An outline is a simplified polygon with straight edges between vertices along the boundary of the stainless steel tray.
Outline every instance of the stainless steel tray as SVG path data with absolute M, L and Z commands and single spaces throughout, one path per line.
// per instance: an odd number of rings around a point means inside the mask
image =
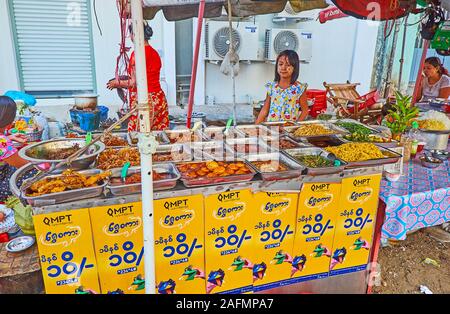
M 189 144 L 171 144 L 169 145 L 161 145 L 156 148 L 156 151 L 154 155 L 153 153 L 153 163 L 157 163 L 178 162 L 187 161 L 185 162 L 192 161 L 192 157 L 193 159 L 191 148 Z M 169 154 L 167 153 L 171 153 L 171 158 L 168 160 L 161 161 L 157 161 L 155 158 L 156 155 L 161 154 Z
M 356 120 L 350 119 L 341 119 L 333 122 L 333 125 L 335 125 L 339 127 L 337 124 L 337 123 L 342 122 L 352 123 L 357 124 L 366 128 L 373 132 L 371 133 L 374 134 L 379 134 L 380 132 L 380 131 L 367 125 L 360 122 Z M 344 128 L 345 127 L 341 127 L 339 128 L 344 129 L 350 132 L 350 131 Z
M 290 149 L 283 151 L 287 156 L 306 168 L 306 173 L 312 176 L 332 174 L 339 173 L 344 170 L 347 163 L 338 158 L 341 163 L 341 165 L 337 167 L 333 166 L 329 167 L 317 168 L 309 167 L 293 156 L 298 155 L 318 155 L 320 154 L 327 159 L 332 160 L 328 156 L 328 152 L 320 148 L 316 147 L 307 147 L 309 148 Z
M 390 150 L 387 148 L 381 146 L 377 146 L 383 154 L 383 155 L 387 156 L 386 158 L 370 159 L 372 160 L 353 162 L 346 162 L 347 164 L 345 167 L 346 169 L 351 168 L 365 167 L 374 166 L 378 166 L 388 164 L 392 164 L 398 162 L 402 155 Z
M 235 127 L 237 128 L 236 129 L 244 135 L 244 137 L 249 138 L 257 138 L 263 136 L 274 136 L 279 135 L 279 132 L 271 129 L 263 125 L 239 125 Z
M 75 144 L 79 144 L 80 148 L 85 146 L 85 139 L 63 139 L 57 139 L 41 142 L 31 145 L 25 147 L 19 151 L 19 157 L 32 163 L 33 164 L 40 164 L 47 163 L 45 164 L 55 165 L 64 160 L 53 160 L 43 159 L 41 156 L 47 152 L 57 150 L 63 148 L 70 148 Z M 70 165 L 65 166 L 54 172 L 55 173 L 60 173 L 69 168 L 75 170 L 83 170 L 88 169 L 90 165 L 94 162 L 98 154 L 105 150 L 105 144 L 98 142 L 89 147 L 87 152 L 74 160 Z
M 287 135 L 283 135 L 279 137 L 276 137 L 275 141 L 272 141 L 272 138 L 263 138 L 259 141 L 263 141 L 266 145 L 270 147 L 272 151 L 281 151 L 287 149 L 300 148 L 307 147 L 311 147 L 311 145 L 307 143 L 301 142 L 297 142 L 292 139 L 288 136 Z M 290 143 L 296 147 L 290 148 L 282 148 L 280 144 L 282 140 Z
M 226 127 L 207 127 L 202 130 L 203 137 L 207 140 L 214 141 L 224 141 L 229 138 L 240 138 L 244 137 L 244 135 L 233 127 L 230 128 L 226 137 L 223 133 Z
M 153 165 L 153 171 L 160 173 L 168 173 L 172 174 L 173 178 L 164 180 L 153 181 L 153 190 L 156 191 L 166 190 L 174 188 L 181 176 L 177 169 L 173 163 L 167 163 L 161 164 Z M 110 190 L 111 194 L 115 196 L 121 196 L 134 194 L 138 194 L 142 192 L 142 183 L 128 184 L 112 184 L 111 182 L 115 177 L 120 179 L 121 173 L 122 168 L 116 168 L 111 170 L 112 174 L 111 178 L 106 187 L 106 188 Z M 128 174 L 133 174 L 142 172 L 140 167 L 132 167 L 128 169 Z
M 307 121 L 308 122 L 303 121 L 298 123 L 299 124 L 298 126 L 286 127 L 284 129 L 286 134 L 290 137 L 296 141 L 302 141 L 302 139 L 319 137 L 336 135 L 341 134 L 346 134 L 350 133 L 346 130 L 336 126 L 333 124 L 326 121 L 313 122 Z M 320 125 L 334 132 L 335 133 L 329 134 L 320 134 L 314 135 L 300 136 L 296 136 L 292 133 L 300 127 L 304 126 L 306 125 Z
M 226 145 L 222 142 L 214 141 L 210 141 L 212 142 L 194 143 L 191 144 L 191 149 L 193 150 L 194 160 L 202 161 L 205 160 L 211 160 L 222 161 L 226 160 L 233 161 L 235 158 L 235 153 Z
M 181 164 L 176 164 L 177 168 L 181 174 L 181 180 L 186 187 L 210 186 L 219 184 L 232 183 L 244 182 L 251 181 L 257 172 L 243 159 L 235 162 L 243 162 L 251 172 L 247 174 L 232 175 L 224 177 L 206 178 L 189 178 L 184 175 L 178 168 Z M 185 164 L 189 164 L 200 163 L 202 162 L 192 162 L 188 163 L 182 163 Z
M 345 143 L 345 141 L 343 141 L 342 137 L 331 135 L 330 136 L 326 136 L 309 138 L 305 139 L 305 142 L 313 147 L 324 148 L 330 146 L 337 146 L 341 145 Z
M 164 132 L 168 139 L 170 144 L 181 144 L 186 143 L 199 142 L 208 141 L 208 139 L 204 137 L 202 131 L 198 130 L 194 132 L 188 129 L 184 129 L 180 130 L 168 130 L 164 131 Z M 192 139 L 192 136 L 194 136 L 194 139 Z
M 226 142 L 226 146 L 227 146 L 234 152 L 236 157 L 243 157 L 249 155 L 255 154 L 268 153 L 272 152 L 271 148 L 263 141 L 261 141 L 257 138 L 240 138 L 236 139 L 227 139 Z M 257 147 L 257 152 L 250 152 L 246 153 L 245 150 L 245 146 L 242 145 L 256 145 Z
M 32 206 L 51 205 L 63 203 L 85 199 L 98 197 L 102 195 L 105 188 L 107 184 L 107 180 L 103 180 L 102 184 L 94 187 L 86 188 L 55 193 L 32 197 L 26 195 L 26 191 L 20 188 L 21 196 L 22 198 L 27 201 L 28 204 Z M 89 176 L 99 174 L 104 172 L 98 169 L 90 169 L 92 170 L 79 171 L 79 173 Z M 47 176 L 46 178 L 60 177 L 62 175 L 53 175 L 51 176 Z M 28 182 L 28 180 L 23 183 Z
M 106 148 L 110 148 L 123 147 L 129 146 L 128 133 L 124 132 L 120 132 L 118 133 L 111 133 L 112 136 L 118 137 L 124 139 L 126 142 L 127 140 L 128 145 L 114 146 L 107 146 L 105 142 L 103 141 L 101 142 L 105 144 Z
M 264 154 L 256 155 L 248 155 L 245 159 L 253 168 L 257 173 L 261 174 L 262 179 L 265 181 L 270 181 L 283 180 L 300 177 L 305 169 L 305 167 L 301 165 L 292 159 L 278 152 L 273 153 Z M 271 161 L 279 163 L 287 167 L 289 169 L 284 171 L 270 172 L 264 172 L 259 169 L 253 162 L 257 161 Z
M 394 140 L 392 140 L 389 142 L 380 143 L 376 142 L 369 142 L 381 147 L 388 148 L 394 148 L 399 146 L 399 142 Z M 350 141 L 343 136 L 339 138 L 345 143 L 359 143 L 355 141 Z M 386 138 L 378 134 L 374 134 L 372 135 L 384 138 Z
M 164 131 L 152 131 L 152 132 L 156 138 L 156 139 L 160 145 L 165 145 L 170 144 L 170 142 L 166 135 Z M 128 132 L 127 135 L 127 139 L 130 146 L 137 146 L 137 142 L 138 140 L 137 135 L 139 134 L 136 132 Z

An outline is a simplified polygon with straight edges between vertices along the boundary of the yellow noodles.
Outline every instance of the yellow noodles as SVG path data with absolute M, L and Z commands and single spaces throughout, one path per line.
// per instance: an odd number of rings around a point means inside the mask
M 432 130 L 439 131 L 446 130 L 445 124 L 441 121 L 437 120 L 430 119 L 426 120 L 420 120 L 418 121 L 420 129 Z
M 327 147 L 326 150 L 332 153 L 337 157 L 347 162 L 353 162 L 370 160 L 375 159 L 384 158 L 385 156 L 383 155 L 378 147 L 371 143 L 347 143 L 339 146 L 333 147 Z
M 298 137 L 302 136 L 321 135 L 335 134 L 335 132 L 317 124 L 308 124 L 310 125 L 305 125 L 300 127 L 293 132 L 294 136 Z

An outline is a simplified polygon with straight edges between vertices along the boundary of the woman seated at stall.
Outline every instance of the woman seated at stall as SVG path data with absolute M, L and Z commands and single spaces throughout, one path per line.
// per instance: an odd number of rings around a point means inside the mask
M 302 121 L 306 119 L 308 115 L 308 106 L 306 94 L 307 84 L 303 84 L 297 81 L 299 74 L 299 56 L 294 50 L 285 50 L 278 55 L 276 63 L 275 76 L 274 81 L 266 84 L 267 95 L 263 106 L 256 121 L 256 125 L 266 121 L 272 122 L 277 121 Z
M 19 157 L 17 149 L 13 145 L 12 141 L 23 143 L 27 142 L 24 138 L 18 135 L 6 135 L 6 130 L 9 125 L 12 124 L 15 118 L 17 107 L 15 101 L 6 96 L 0 96 L 0 203 L 4 203 L 11 194 L 9 186 L 9 179 L 16 169 L 21 167 L 27 163 L 27 162 Z
M 422 87 L 418 99 L 421 99 L 421 101 L 426 101 L 439 98 L 447 100 L 450 95 L 450 77 L 447 75 L 449 74 L 447 70 L 443 65 L 438 57 L 430 57 L 425 60 L 423 70 L 424 76 L 422 83 Z

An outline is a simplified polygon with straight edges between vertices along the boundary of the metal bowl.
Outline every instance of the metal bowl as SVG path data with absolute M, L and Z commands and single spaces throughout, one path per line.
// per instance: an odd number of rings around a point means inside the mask
M 55 139 L 34 144 L 26 147 L 19 151 L 19 156 L 23 159 L 28 161 L 33 164 L 38 165 L 44 164 L 43 168 L 57 164 L 64 160 L 51 160 L 40 157 L 49 152 L 56 151 L 63 148 L 69 148 L 76 144 L 79 144 L 80 148 L 85 146 L 85 139 Z M 97 142 L 90 147 L 85 153 L 77 158 L 71 163 L 70 168 L 74 170 L 83 170 L 88 168 L 95 160 L 98 154 L 105 150 L 105 146 L 102 142 Z M 70 167 L 69 165 L 58 170 L 61 172 Z
M 443 161 L 437 158 L 431 157 L 429 157 L 430 162 L 424 157 L 426 156 L 422 156 L 421 158 L 420 156 L 421 163 L 424 167 L 433 169 L 438 167 L 443 164 Z
M 432 149 L 434 150 L 430 150 L 432 157 L 439 159 L 443 161 L 447 160 L 450 156 L 450 153 L 448 151 L 444 150 L 436 150 Z

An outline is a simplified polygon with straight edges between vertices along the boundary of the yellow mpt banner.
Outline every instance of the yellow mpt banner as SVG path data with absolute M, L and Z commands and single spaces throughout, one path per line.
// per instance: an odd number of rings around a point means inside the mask
M 256 292 L 281 286 L 284 280 L 290 279 L 292 264 L 292 252 L 294 240 L 296 221 L 298 193 L 283 193 L 262 192 L 254 194 L 254 204 L 257 208 L 253 218 L 253 227 L 255 234 L 253 256 L 253 290 Z
M 378 204 L 381 178 L 381 174 L 375 174 L 373 175 L 351 177 L 343 179 L 340 203 L 339 208 L 333 245 L 333 251 L 330 266 L 330 276 L 332 276 L 359 271 L 366 269 L 370 252 L 372 245 L 373 231 L 375 223 Z
M 205 276 L 204 235 L 204 216 L 203 205 L 204 207 L 203 195 L 196 195 L 158 200 L 154 201 L 155 225 L 155 249 L 156 271 L 156 293 L 161 294 L 205 294 L 206 290 Z
M 140 201 L 135 203 L 123 204 L 91 208 L 89 210 L 92 223 L 92 230 L 101 288 L 103 294 L 141 294 L 145 293 L 144 259 L 142 209 Z
M 253 264 L 250 259 L 254 256 L 252 251 L 254 248 L 254 238 L 253 225 L 257 209 L 251 190 L 234 191 L 211 195 L 205 198 L 205 236 L 206 290 L 207 294 L 214 293 L 247 293 L 252 291 L 252 274 Z
M 88 209 L 82 209 L 69 211 L 38 215 L 33 217 L 37 241 L 45 288 L 47 294 L 95 294 L 100 293 L 100 289 L 97 271 L 97 265 L 94 252 L 89 214 Z
M 297 218 L 296 233 L 294 244 L 292 267 L 291 276 L 293 278 L 292 283 L 323 278 L 328 277 L 329 268 L 337 215 L 340 199 L 341 183 L 305 183 L 302 188 L 299 199 Z

